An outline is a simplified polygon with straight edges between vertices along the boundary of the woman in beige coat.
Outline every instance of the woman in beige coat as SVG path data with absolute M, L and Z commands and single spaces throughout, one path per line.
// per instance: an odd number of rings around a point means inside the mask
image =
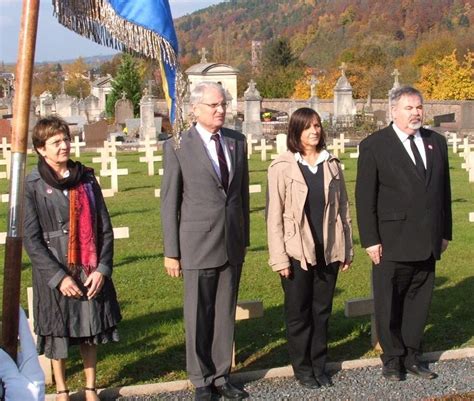
M 273 270 L 279 272 L 285 296 L 285 316 L 290 359 L 296 378 L 303 387 L 314 388 L 333 385 L 325 370 L 327 347 L 327 329 L 338 271 L 346 271 L 350 266 L 353 255 L 351 222 L 346 188 L 339 160 L 325 151 L 325 136 L 320 117 L 313 109 L 300 108 L 291 115 L 287 140 L 288 151 L 273 161 L 268 170 L 267 223 L 268 242 L 270 258 L 269 263 Z

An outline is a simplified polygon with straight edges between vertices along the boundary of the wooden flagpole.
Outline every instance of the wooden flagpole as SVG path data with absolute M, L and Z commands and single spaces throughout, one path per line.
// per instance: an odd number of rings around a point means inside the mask
M 7 233 L 5 251 L 3 297 L 2 341 L 4 350 L 16 361 L 18 341 L 19 308 L 23 228 L 23 208 L 24 182 L 28 133 L 29 115 L 32 87 L 32 81 L 40 0 L 23 0 L 16 71 L 13 116 L 12 144 L 11 155 L 12 161 L 10 187 L 10 196 Z

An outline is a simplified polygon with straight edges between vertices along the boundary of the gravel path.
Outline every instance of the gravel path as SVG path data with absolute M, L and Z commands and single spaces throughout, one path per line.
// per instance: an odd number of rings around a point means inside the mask
M 250 393 L 249 401 L 256 400 L 332 400 L 358 401 L 381 400 L 387 401 L 394 400 L 429 400 L 458 395 L 449 400 L 474 400 L 474 358 L 463 358 L 465 359 L 448 360 L 436 362 L 429 365 L 432 370 L 439 374 L 439 378 L 432 380 L 425 380 L 409 375 L 404 382 L 389 382 L 381 377 L 381 366 L 356 369 L 350 369 L 338 371 L 331 376 L 335 386 L 328 388 L 313 390 L 304 389 L 292 378 L 263 379 L 246 383 L 243 388 Z M 124 397 L 118 398 L 117 401 L 194 400 L 194 393 L 188 390 L 146 396 Z

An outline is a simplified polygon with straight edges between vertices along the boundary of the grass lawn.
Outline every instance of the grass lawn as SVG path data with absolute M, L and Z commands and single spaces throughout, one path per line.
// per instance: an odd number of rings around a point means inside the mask
M 130 238 L 115 241 L 115 268 L 113 277 L 118 293 L 124 319 L 119 327 L 121 339 L 119 343 L 105 345 L 99 348 L 98 387 L 109 387 L 181 379 L 185 378 L 185 353 L 182 311 L 182 280 L 168 277 L 163 268 L 159 199 L 154 197 L 154 189 L 160 186 L 160 176 L 148 177 L 146 164 L 138 162 L 139 153 L 122 153 L 118 156 L 120 168 L 129 168 L 129 176 L 119 177 L 119 193 L 106 200 L 114 227 L 129 226 Z M 469 184 L 467 173 L 460 168 L 461 160 L 458 155 L 451 155 L 451 173 L 453 200 L 454 238 L 442 260 L 437 266 L 436 287 L 425 335 L 424 351 L 443 350 L 474 346 L 474 327 L 473 310 L 474 278 L 472 274 L 472 265 L 474 261 L 474 224 L 468 222 L 468 213 L 474 211 L 474 184 Z M 250 164 L 250 184 L 262 184 L 262 194 L 251 194 L 251 244 L 244 267 L 239 296 L 241 300 L 261 299 L 265 310 L 263 318 L 238 322 L 236 329 L 237 370 L 250 370 L 288 365 L 282 307 L 283 296 L 278 275 L 267 266 L 267 252 L 264 216 L 267 162 L 262 162 L 253 154 Z M 330 360 L 343 360 L 375 356 L 370 341 L 370 317 L 348 319 L 344 315 L 344 302 L 351 298 L 368 296 L 370 291 L 370 264 L 368 258 L 360 247 L 354 207 L 352 209 L 355 249 L 355 260 L 350 271 L 339 276 L 333 312 L 330 324 Z M 84 386 L 81 365 L 77 350 L 73 350 L 67 365 L 70 389 L 77 389 Z M 346 154 L 342 158 L 345 165 L 346 182 L 353 207 L 356 161 Z M 26 287 L 31 286 L 31 265 L 25 255 L 23 261 L 21 302 L 26 307 Z M 7 204 L 0 204 L 1 231 L 6 231 Z M 99 170 L 99 165 L 91 165 L 92 153 L 84 153 L 79 160 Z M 0 193 L 8 192 L 7 180 L 0 180 Z M 37 160 L 32 154 L 28 160 L 28 172 Z M 110 179 L 101 178 L 102 188 L 110 188 Z M 0 274 L 0 291 L 3 292 L 3 268 Z M 3 267 L 4 250 L 0 254 L 0 262 Z

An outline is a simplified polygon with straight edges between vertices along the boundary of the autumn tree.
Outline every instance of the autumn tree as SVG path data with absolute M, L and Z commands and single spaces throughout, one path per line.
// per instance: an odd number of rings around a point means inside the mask
M 89 68 L 82 57 L 80 57 L 72 63 L 64 66 L 65 78 L 65 90 L 68 95 L 76 97 L 81 97 L 85 98 L 90 94 L 91 88 L 88 73 Z
M 103 62 L 100 66 L 100 72 L 101 76 L 112 75 L 110 76 L 115 76 L 117 73 L 119 66 L 121 62 L 122 54 L 117 54 L 109 61 Z
M 108 115 L 113 116 L 115 111 L 115 104 L 118 99 L 122 98 L 122 93 L 125 92 L 125 97 L 133 103 L 135 116 L 139 115 L 139 110 L 140 106 L 139 104 L 142 94 L 142 81 L 139 75 L 136 60 L 130 55 L 124 54 L 122 58 L 121 63 L 112 83 L 112 91 L 107 99 L 106 110 Z
M 32 83 L 32 92 L 34 96 L 40 96 L 43 92 L 48 91 L 53 95 L 58 95 L 61 91 L 61 84 L 62 80 L 61 71 L 60 72 L 56 64 L 44 64 L 35 66 L 34 71 Z
M 457 51 L 455 49 L 451 54 L 446 56 L 440 60 L 422 67 L 420 80 L 418 81 L 417 86 L 424 94 L 428 99 L 445 100 L 463 100 L 474 99 L 474 75 L 473 71 L 474 57 L 474 52 L 468 51 L 464 56 L 460 63 L 456 55 Z

